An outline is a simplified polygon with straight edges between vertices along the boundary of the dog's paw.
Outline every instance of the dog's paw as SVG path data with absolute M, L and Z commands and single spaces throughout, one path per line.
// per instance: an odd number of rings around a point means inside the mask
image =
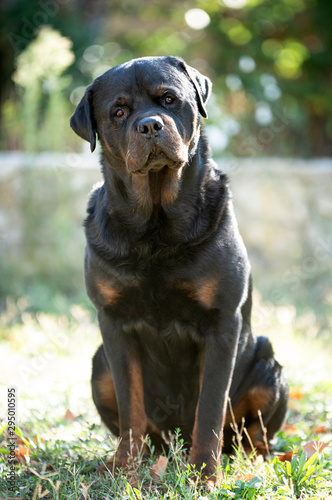
M 208 479 L 204 482 L 204 480 L 202 483 L 203 487 L 207 493 L 211 493 L 215 490 L 216 484 L 216 483 L 215 479 L 210 479 L 212 478 Z

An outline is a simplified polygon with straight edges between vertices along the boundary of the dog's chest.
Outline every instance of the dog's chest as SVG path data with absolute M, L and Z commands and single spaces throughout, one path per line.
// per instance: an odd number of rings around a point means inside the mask
M 97 301 L 96 305 L 109 312 L 112 316 L 128 318 L 133 321 L 143 319 L 155 326 L 167 330 L 174 321 L 181 321 L 194 326 L 211 315 L 217 307 L 219 282 L 217 276 L 195 277 L 180 277 L 173 273 L 155 271 L 129 278 L 125 274 L 121 277 L 99 279 L 96 283 Z

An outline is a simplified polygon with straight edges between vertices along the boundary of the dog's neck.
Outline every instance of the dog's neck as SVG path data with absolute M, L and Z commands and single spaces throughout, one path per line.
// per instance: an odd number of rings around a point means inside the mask
M 161 225 L 169 240 L 172 233 L 174 241 L 180 242 L 184 232 L 189 239 L 203 236 L 217 223 L 229 199 L 229 194 L 226 175 L 214 173 L 214 163 L 211 159 L 206 160 L 208 146 L 202 136 L 197 145 L 195 153 L 181 170 L 181 176 L 176 176 L 174 172 L 162 171 L 157 174 L 148 174 L 150 178 L 141 179 L 134 177 L 134 182 L 142 182 L 141 189 L 133 189 L 133 174 L 127 173 L 123 165 L 116 164 L 111 165 L 106 156 L 102 157 L 103 172 L 105 184 L 105 205 L 110 223 L 113 227 L 119 224 L 120 219 L 129 227 L 133 241 Z M 196 228 L 196 219 L 203 208 L 209 216 L 204 224 Z M 183 210 L 183 200 L 186 200 L 186 211 Z M 141 194 L 141 198 L 137 198 L 137 192 Z M 159 224 L 162 219 L 163 225 Z

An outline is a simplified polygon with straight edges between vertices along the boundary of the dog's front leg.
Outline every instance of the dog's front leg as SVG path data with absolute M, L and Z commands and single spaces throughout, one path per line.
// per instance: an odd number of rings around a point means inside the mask
M 202 472 L 202 477 L 207 477 L 214 482 L 216 478 L 216 468 L 218 464 L 222 443 L 222 436 L 227 407 L 228 396 L 234 368 L 241 322 L 241 315 L 236 313 L 232 319 L 220 321 L 217 333 L 206 340 L 205 354 L 201 369 L 201 385 L 199 398 L 196 410 L 195 421 L 193 432 L 192 447 L 190 462 L 199 472 L 203 464 L 206 464 Z
M 146 452 L 142 439 L 146 433 L 147 425 L 147 418 L 144 405 L 144 397 L 143 380 L 139 342 L 135 336 L 135 332 L 124 332 L 119 324 L 103 313 L 99 313 L 99 322 L 104 344 L 104 348 L 113 378 L 118 409 L 120 439 L 120 443 L 117 452 L 109 464 L 115 467 L 126 467 L 128 460 L 137 456 L 139 452 Z

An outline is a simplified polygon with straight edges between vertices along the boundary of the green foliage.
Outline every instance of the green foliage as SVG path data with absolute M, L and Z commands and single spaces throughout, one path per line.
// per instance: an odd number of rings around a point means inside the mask
M 244 500 L 252 500 L 257 497 L 257 493 L 262 492 L 262 483 L 263 479 L 260 477 L 255 477 L 248 482 L 239 480 L 236 481 L 235 487 L 233 487 L 233 491 L 235 494 L 235 498 L 240 498 Z
M 288 484 L 294 492 L 296 498 L 300 497 L 302 491 L 314 491 L 317 487 L 320 481 L 324 480 L 329 475 L 328 471 L 323 469 L 327 466 L 325 461 L 320 459 L 318 453 L 316 452 L 308 459 L 306 454 L 302 448 L 301 448 L 299 452 L 293 455 L 290 462 L 288 461 L 282 462 L 276 457 L 273 459 L 272 464 L 277 477 L 281 484 Z

